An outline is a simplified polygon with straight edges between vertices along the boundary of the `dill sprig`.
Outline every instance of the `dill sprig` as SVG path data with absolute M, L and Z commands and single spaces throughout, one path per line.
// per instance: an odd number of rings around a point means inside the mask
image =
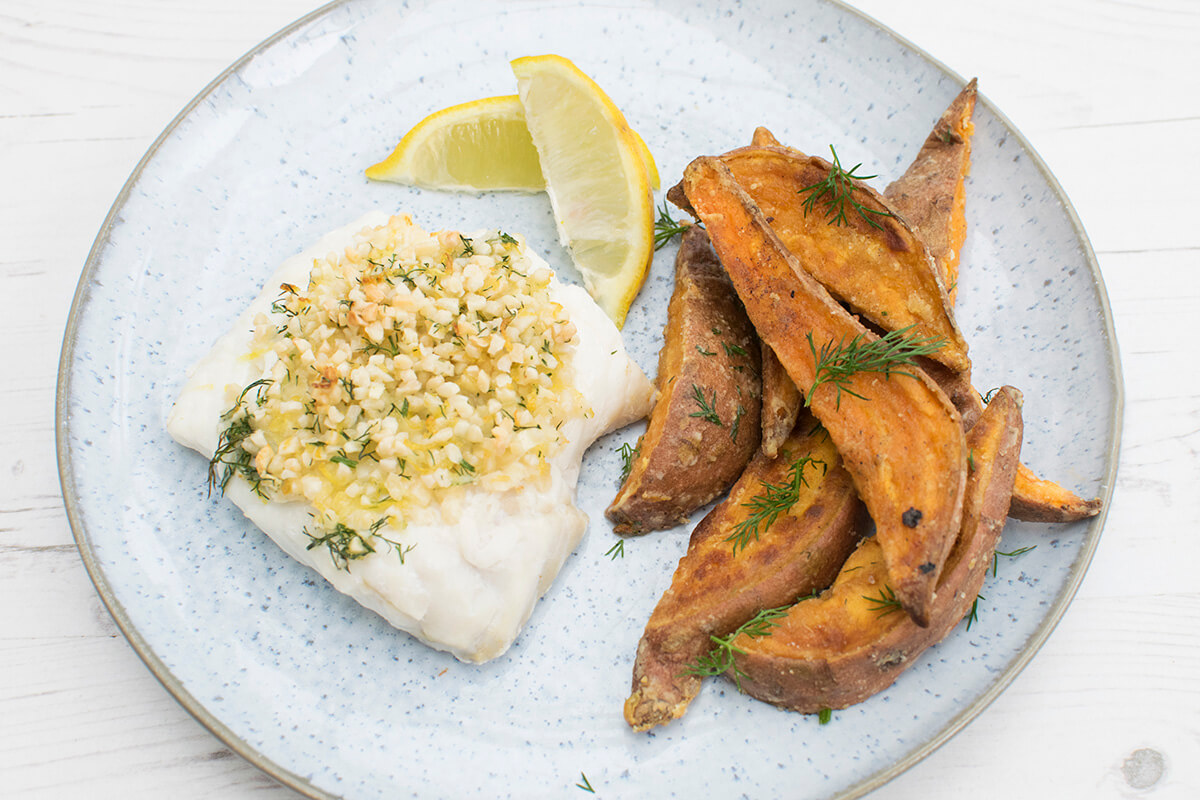
M 978 620 L 978 602 L 987 598 L 981 595 L 977 595 L 967 616 L 967 630 L 969 631 L 973 623 Z
M 891 587 L 885 584 L 881 590 L 878 597 L 863 595 L 862 598 L 870 603 L 879 617 L 883 617 L 902 609 L 902 604 L 897 598 L 894 591 Z
M 400 563 L 404 563 L 405 556 L 415 545 L 404 546 L 397 542 L 383 536 L 378 532 L 386 522 L 386 516 L 375 522 L 365 534 L 338 522 L 332 530 L 318 535 L 310 533 L 306 527 L 301 531 L 311 540 L 305 549 L 310 550 L 323 545 L 327 548 L 336 567 L 341 570 L 349 571 L 349 562 L 363 558 L 377 551 L 375 544 L 379 540 L 390 546 L 398 556 Z
M 589 793 L 595 794 L 595 791 L 588 780 L 587 776 L 581 771 L 581 783 L 576 783 L 575 786 Z
M 726 637 L 709 636 L 714 645 L 708 653 L 685 667 L 683 674 L 702 677 L 719 675 L 731 670 L 734 682 L 741 692 L 741 679 L 746 675 L 737 666 L 734 654 L 746 652 L 732 643 L 743 633 L 752 638 L 761 638 L 771 635 L 774 628 L 780 626 L 776 620 L 786 615 L 790 606 L 782 606 L 761 611 Z
M 263 480 L 254 465 L 254 457 L 242 445 L 254 432 L 250 419 L 244 407 L 250 392 L 256 390 L 255 403 L 261 406 L 265 401 L 265 390 L 274 382 L 269 379 L 259 379 L 247 385 L 239 395 L 234 405 L 222 415 L 221 420 L 230 420 L 225 429 L 220 433 L 217 446 L 208 466 L 208 489 L 209 495 L 215 486 L 223 495 L 229 482 L 235 474 L 240 475 L 248 482 L 255 493 L 266 500 L 267 495 L 263 486 Z
M 723 427 L 723 424 L 715 408 L 717 400 L 715 389 L 713 390 L 711 401 L 705 398 L 703 391 L 699 386 L 693 384 L 693 399 L 699 408 L 699 411 L 691 413 L 689 416 L 703 419 L 715 425 Z
M 640 439 L 638 445 L 631 445 L 627 442 L 623 444 L 616 450 L 622 461 L 621 476 L 621 482 L 624 483 L 628 478 L 634 463 L 640 452 Z
M 741 421 L 742 417 L 745 412 L 743 405 L 739 402 L 736 413 L 731 426 L 730 436 L 732 441 L 736 442 L 739 434 Z
M 611 561 L 619 557 L 624 558 L 624 550 L 625 540 L 621 539 L 603 554 L 609 556 Z
M 832 225 L 848 225 L 847 212 L 847 205 L 872 227 L 883 229 L 877 218 L 895 216 L 889 211 L 870 208 L 855 199 L 853 195 L 855 187 L 854 181 L 863 181 L 873 179 L 877 175 L 856 175 L 855 173 L 861 166 L 861 162 L 848 170 L 843 169 L 835 149 L 831 145 L 832 165 L 827 176 L 823 179 L 800 189 L 797 194 L 807 194 L 803 207 L 805 215 L 814 210 L 819 204 L 823 205 L 823 212 Z
M 943 337 L 909 334 L 915 324 L 888 333 L 876 339 L 868 340 L 865 333 L 859 333 L 848 342 L 843 339 L 837 343 L 827 342 L 817 351 L 811 331 L 806 336 L 815 361 L 815 378 L 805 397 L 805 405 L 810 406 L 814 391 L 820 386 L 827 383 L 836 386 L 838 408 L 843 391 L 862 400 L 868 399 L 848 388 L 849 378 L 854 374 L 868 372 L 881 373 L 890 378 L 892 374 L 916 377 L 904 367 L 915 367 L 915 357 L 931 355 L 945 345 Z
M 993 577 L 996 577 L 998 570 L 998 563 L 999 557 L 1014 558 L 1018 557 L 1036 548 L 1036 545 L 1030 545 L 1008 552 L 994 551 L 992 570 Z
M 666 199 L 658 209 L 658 216 L 654 224 L 654 249 L 658 250 L 664 246 L 675 236 L 683 233 L 695 223 L 685 220 L 676 220 L 671 217 Z
M 741 356 L 747 356 L 748 354 L 746 350 L 739 345 L 722 341 L 722 345 L 728 357 Z
M 770 528 L 781 514 L 786 514 L 798 500 L 801 488 L 808 485 L 804 474 L 807 467 L 819 465 L 824 475 L 828 465 L 822 460 L 804 456 L 793 463 L 784 482 L 776 484 L 760 481 L 763 491 L 741 506 L 751 510 L 750 515 L 737 525 L 725 541 L 732 542 L 734 555 L 747 547 L 752 540 L 757 541 L 761 532 Z

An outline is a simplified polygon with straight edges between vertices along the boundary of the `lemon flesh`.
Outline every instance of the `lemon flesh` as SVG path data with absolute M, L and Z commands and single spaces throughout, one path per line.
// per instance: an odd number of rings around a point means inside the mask
M 589 292 L 619 327 L 623 324 L 628 308 L 640 288 L 653 255 L 653 207 L 649 171 L 640 154 L 644 149 L 621 113 L 599 86 L 567 59 L 553 55 L 520 58 L 512 62 L 527 125 L 536 148 L 562 243 L 569 249 Z
M 509 190 L 535 192 L 543 190 L 545 185 L 537 153 L 526 125 L 523 107 L 515 94 L 481 99 L 443 109 L 423 119 L 402 138 L 388 158 L 366 169 L 367 178 L 442 190 L 465 191 Z
M 458 105 L 431 114 L 406 134 L 387 159 L 369 167 L 365 170 L 367 178 L 450 191 L 543 191 L 545 185 L 538 156 L 525 122 L 524 110 L 517 95 L 486 98 Z M 660 189 L 660 177 L 652 153 L 640 135 L 632 131 L 653 190 Z

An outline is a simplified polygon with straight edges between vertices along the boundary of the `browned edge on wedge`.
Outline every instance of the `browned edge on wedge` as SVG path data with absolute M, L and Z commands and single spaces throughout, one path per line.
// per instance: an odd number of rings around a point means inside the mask
M 884 190 L 884 197 L 925 243 L 937 267 L 951 302 L 956 301 L 959 257 L 966 234 L 965 199 L 965 180 L 970 170 L 972 120 L 977 94 L 977 81 L 973 78 L 953 100 L 939 119 L 906 172 Z
M 686 553 L 680 560 L 669 587 L 650 616 L 638 646 L 633 672 L 631 694 L 624 704 L 625 719 L 634 730 L 643 731 L 680 717 L 699 691 L 702 679 L 687 670 L 712 648 L 712 637 L 725 637 L 763 609 L 782 606 L 828 586 L 858 540 L 856 523 L 861 506 L 850 478 L 825 430 L 805 411 L 775 459 L 759 452 L 730 492 L 693 530 Z M 737 551 L 730 539 L 754 514 L 751 501 L 764 493 L 764 485 L 785 483 L 798 459 L 810 459 L 799 466 L 804 480 L 793 506 Z
M 719 158 L 700 157 L 685 169 L 684 185 L 690 205 L 696 210 L 761 339 L 771 346 L 831 436 L 871 514 L 887 562 L 890 582 L 906 610 L 921 625 L 927 624 L 939 571 L 959 530 L 966 473 L 966 444 L 959 414 L 932 380 L 920 369 L 903 376 L 860 371 L 847 377 L 847 394 L 828 383 L 807 395 L 816 377 L 815 348 L 852 341 L 855 337 L 874 338 L 802 267 L 802 261 L 782 244 L 755 204 Z
M 675 281 L 656 378 L 659 395 L 627 476 L 606 512 L 619 534 L 628 535 L 669 528 L 687 521 L 689 514 L 720 495 L 737 479 L 759 446 L 761 434 L 760 342 L 703 230 L 694 226 L 684 233 L 676 260 Z
M 733 642 L 742 690 L 756 698 L 797 711 L 811 713 L 853 705 L 887 688 L 930 646 L 940 641 L 964 618 L 978 596 L 1004 524 L 1019 457 L 1022 432 L 1019 392 L 1007 386 L 998 392 L 968 436 L 973 460 L 965 498 L 962 528 L 939 582 L 928 628 L 919 627 L 892 605 L 878 540 L 866 539 L 849 559 L 831 588 L 819 597 L 796 604 L 767 637 L 740 636 Z

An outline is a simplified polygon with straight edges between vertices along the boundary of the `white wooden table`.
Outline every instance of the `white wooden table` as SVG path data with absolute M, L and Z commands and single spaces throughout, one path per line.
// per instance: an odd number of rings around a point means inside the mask
M 1082 588 L 1047 645 L 992 707 L 932 756 L 872 796 L 882 798 L 1200 798 L 1200 361 L 1193 343 L 1200 286 L 1200 1 L 1009 0 L 1003 3 L 980 0 L 858 1 L 858 6 L 964 75 L 979 75 L 985 92 L 1028 138 L 1058 176 L 1091 236 L 1110 294 L 1126 379 L 1127 399 L 1120 470 L 1104 536 Z M 183 711 L 142 664 L 107 615 L 81 564 L 63 511 L 54 453 L 54 394 L 58 353 L 73 290 L 95 233 L 126 178 L 153 140 L 187 101 L 232 60 L 315 5 L 314 0 L 135 0 L 0 0 L 0 322 L 6 357 L 0 385 L 0 664 L 0 797 L 281 798 L 297 796 L 241 760 Z

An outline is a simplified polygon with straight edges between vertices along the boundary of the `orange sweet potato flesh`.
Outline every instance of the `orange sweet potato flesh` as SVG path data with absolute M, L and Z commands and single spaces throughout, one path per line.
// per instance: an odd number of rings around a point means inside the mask
M 765 145 L 739 148 L 719 156 L 748 195 L 754 200 L 786 249 L 795 254 L 806 270 L 836 298 L 887 332 L 912 326 L 915 335 L 941 337 L 946 343 L 932 357 L 956 372 L 969 372 L 968 346 L 953 317 L 952 306 L 936 268 L 923 242 L 899 217 L 871 215 L 878 228 L 848 208 L 845 225 L 833 224 L 820 204 L 808 212 L 804 207 L 805 189 L 826 179 L 832 165 L 820 157 L 807 156 L 791 148 Z M 881 195 L 860 181 L 854 181 L 853 199 L 870 210 L 894 214 Z
M 816 377 L 816 361 L 808 336 L 817 347 L 875 337 L 842 308 L 806 270 L 802 259 L 784 246 L 755 204 L 720 158 L 701 157 L 686 167 L 683 185 L 692 208 L 697 212 L 761 339 L 773 349 L 817 417 L 827 429 L 875 523 L 892 585 L 904 608 L 918 624 L 927 625 L 938 576 L 959 529 L 966 472 L 966 446 L 960 416 L 944 394 L 920 369 L 904 375 L 860 371 L 847 377 L 846 394 L 830 383 L 808 392 Z
M 1018 469 L 1009 516 L 1022 521 L 1056 523 L 1074 522 L 1094 516 L 1099 512 L 1102 504 L 1099 498 L 1085 500 L 1069 490 L 1054 482 L 1040 478 L 1022 463 Z
M 680 717 L 701 688 L 701 678 L 687 673 L 687 668 L 712 648 L 711 636 L 726 636 L 764 608 L 780 607 L 828 586 L 857 542 L 856 523 L 862 509 L 852 483 L 827 435 L 806 412 L 785 442 L 779 458 L 769 458 L 759 451 L 728 496 L 694 528 L 686 554 L 680 559 L 671 584 L 652 613 L 639 644 L 634 666 L 631 694 L 625 704 L 625 719 L 635 730 L 642 731 Z M 763 483 L 784 484 L 796 460 L 806 456 L 813 460 L 804 466 L 804 484 L 794 505 L 736 553 L 728 537 L 754 512 L 745 505 L 763 492 Z
M 965 203 L 965 182 L 970 166 L 972 119 L 978 88 L 974 78 L 955 98 L 937 122 L 907 171 L 885 189 L 884 196 L 891 206 L 913 229 L 926 245 L 938 268 L 951 303 L 956 299 L 960 253 L 966 234 Z
M 944 638 L 966 615 L 979 593 L 1003 526 L 1016 471 L 1022 432 L 1019 391 L 1006 388 L 997 393 L 967 438 L 973 455 L 964 508 L 962 529 L 939 580 L 928 627 L 919 627 L 888 603 L 889 578 L 877 539 L 866 539 L 848 560 L 830 589 L 818 597 L 797 603 L 768 636 L 753 638 L 741 634 L 732 644 L 741 651 L 734 657 L 743 691 L 759 699 L 794 710 L 810 713 L 847 707 L 886 689 L 925 649 Z
M 752 136 L 751 144 L 755 146 L 782 146 L 779 141 L 769 129 L 760 126 L 755 129 Z
M 731 487 L 759 446 L 761 433 L 760 342 L 702 228 L 694 227 L 685 232 L 676 261 L 675 286 L 670 303 L 656 380 L 659 395 L 628 475 L 606 512 L 619 534 L 636 534 L 672 527 L 687 521 L 689 515 Z

